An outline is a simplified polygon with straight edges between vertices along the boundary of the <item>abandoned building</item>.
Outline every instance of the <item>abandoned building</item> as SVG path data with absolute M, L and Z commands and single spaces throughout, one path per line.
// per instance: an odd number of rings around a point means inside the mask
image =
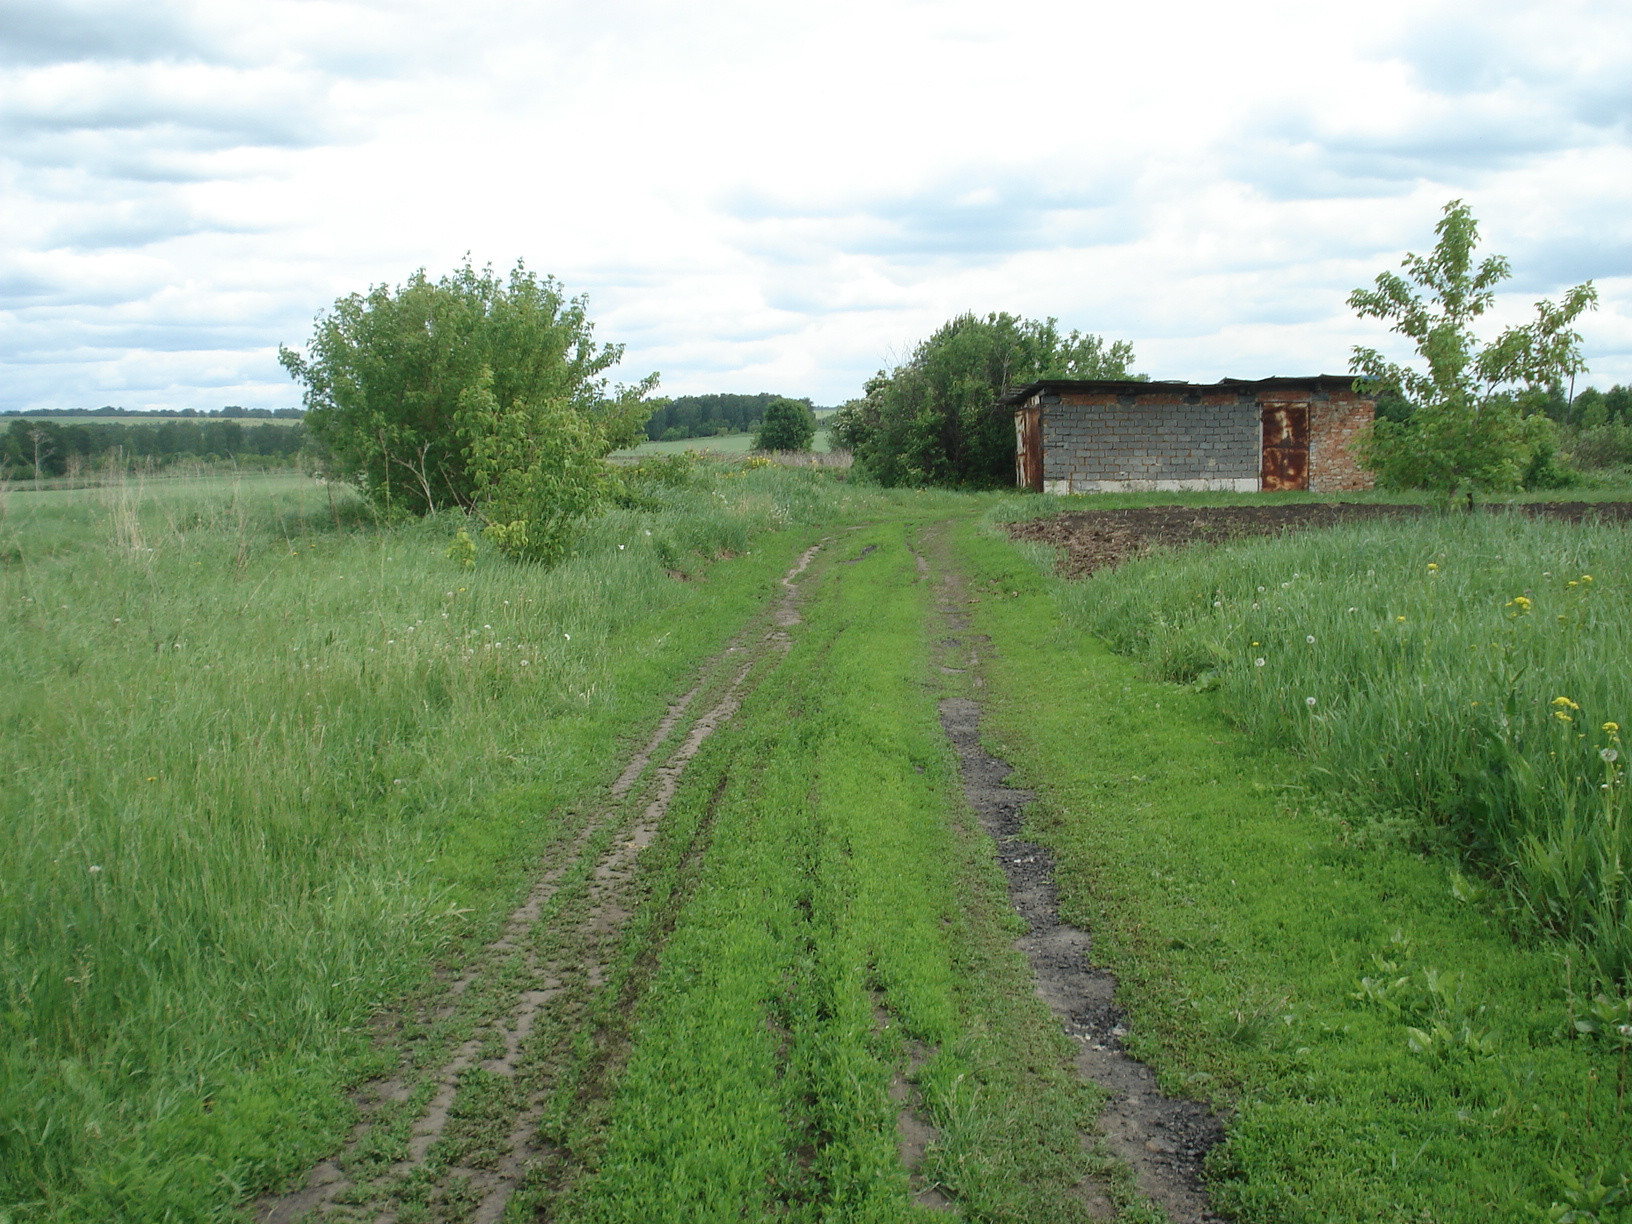
M 1259 491 L 1284 490 L 1341 491 L 1371 488 L 1371 476 L 1360 468 L 1350 446 L 1359 430 L 1374 418 L 1374 402 L 1352 390 L 1353 377 L 1324 375 L 1304 378 L 1225 379 L 1215 384 L 1105 380 L 1052 380 L 1030 383 L 1001 401 L 1014 409 L 1017 446 L 1016 470 L 1018 487 L 1055 493 L 1205 490 Z

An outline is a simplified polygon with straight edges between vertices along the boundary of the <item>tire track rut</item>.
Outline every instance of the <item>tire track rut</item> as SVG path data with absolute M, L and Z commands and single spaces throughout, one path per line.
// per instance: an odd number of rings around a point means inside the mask
M 537 1133 L 555 1081 L 551 1063 L 570 1044 L 594 994 L 603 988 L 624 927 L 640 900 L 638 858 L 655 839 L 688 766 L 707 740 L 736 714 L 761 660 L 792 649 L 791 629 L 799 623 L 799 582 L 824 542 L 809 547 L 780 581 L 784 591 L 755 622 L 705 665 L 692 687 L 675 701 L 608 790 L 610 803 L 593 813 L 570 835 L 502 930 L 441 992 L 419 1021 L 432 1035 L 407 1043 L 396 1074 L 373 1081 L 355 1095 L 361 1116 L 338 1153 L 315 1166 L 297 1190 L 255 1202 L 252 1217 L 262 1224 L 330 1219 L 395 1224 L 405 1211 L 417 1219 L 464 1220 L 493 1224 L 534 1163 L 558 1155 Z M 371 1156 L 393 1114 L 415 1114 L 394 1160 L 381 1171 Z M 431 1046 L 439 1029 L 465 1034 L 428 1074 L 414 1074 L 415 1057 Z M 654 766 L 699 698 L 712 691 L 713 699 L 659 765 Z
M 1053 1011 L 1077 1048 L 1076 1071 L 1108 1094 L 1097 1136 L 1084 1136 L 1089 1143 L 1099 1140 L 1134 1172 L 1139 1190 L 1162 1208 L 1175 1224 L 1223 1224 L 1211 1209 L 1203 1178 L 1204 1155 L 1223 1137 L 1223 1125 L 1202 1103 L 1161 1093 L 1154 1072 L 1123 1049 L 1127 1018 L 1114 1001 L 1116 977 L 1091 963 L 1092 934 L 1059 919 L 1054 864 L 1048 849 L 1021 836 L 1032 792 L 1007 785 L 1011 765 L 987 752 L 980 739 L 982 705 L 967 697 L 948 697 L 939 702 L 942 725 L 957 754 L 966 799 L 993 841 L 1015 911 L 1028 922 L 1029 932 L 1015 942 L 1032 967 L 1037 996 Z M 939 615 L 951 632 L 943 641 L 943 673 L 969 673 L 973 692 L 983 687 L 978 668 L 989 639 L 972 632 L 968 593 L 949 564 L 942 525 L 926 550 L 936 552 Z M 1107 1218 L 1116 1211 L 1103 1192 L 1086 1190 L 1091 1209 Z

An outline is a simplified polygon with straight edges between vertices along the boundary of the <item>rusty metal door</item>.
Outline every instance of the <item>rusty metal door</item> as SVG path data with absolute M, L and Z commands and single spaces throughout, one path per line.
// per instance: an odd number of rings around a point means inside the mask
M 1308 423 L 1309 411 L 1307 403 L 1264 404 L 1261 417 L 1262 435 L 1261 489 L 1265 491 L 1288 490 L 1304 490 L 1308 489 L 1309 441 Z
M 1019 489 L 1041 492 L 1043 488 L 1043 455 L 1040 405 L 1032 405 L 1017 409 L 1015 413 L 1016 445 L 1016 482 Z

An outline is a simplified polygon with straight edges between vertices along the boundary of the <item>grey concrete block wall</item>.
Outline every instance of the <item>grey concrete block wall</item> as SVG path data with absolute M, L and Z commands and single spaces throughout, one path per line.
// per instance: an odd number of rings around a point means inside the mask
M 1259 408 L 1254 398 L 1210 397 L 1201 403 L 1139 395 L 1094 404 L 1044 403 L 1042 417 L 1045 481 L 1079 483 L 1256 480 L 1261 470 Z

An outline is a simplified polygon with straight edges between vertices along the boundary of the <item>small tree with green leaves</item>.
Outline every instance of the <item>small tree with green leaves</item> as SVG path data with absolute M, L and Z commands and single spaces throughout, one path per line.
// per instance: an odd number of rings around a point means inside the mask
M 1512 274 L 1507 259 L 1492 254 L 1474 266 L 1479 227 L 1463 200 L 1448 202 L 1436 230 L 1438 241 L 1429 255 L 1408 254 L 1402 264 L 1405 276 L 1386 272 L 1377 277 L 1374 288 L 1356 290 L 1347 301 L 1359 315 L 1391 321 L 1391 330 L 1410 338 L 1426 370 L 1391 362 L 1375 349 L 1357 345 L 1350 363 L 1359 390 L 1384 399 L 1403 401 L 1410 411 L 1393 420 L 1380 416 L 1360 441 L 1360 460 L 1386 486 L 1424 488 L 1452 496 L 1517 488 L 1534 457 L 1553 446 L 1552 424 L 1542 412 L 1550 386 L 1585 370 L 1573 322 L 1597 301 L 1591 281 L 1568 290 L 1561 303 L 1538 301 L 1533 323 L 1510 328 L 1481 346 L 1472 325 L 1494 305 L 1495 287 Z
M 775 397 L 767 404 L 758 429 L 753 440 L 754 450 L 779 451 L 808 451 L 813 444 L 815 429 L 814 413 L 809 403 L 784 397 Z

